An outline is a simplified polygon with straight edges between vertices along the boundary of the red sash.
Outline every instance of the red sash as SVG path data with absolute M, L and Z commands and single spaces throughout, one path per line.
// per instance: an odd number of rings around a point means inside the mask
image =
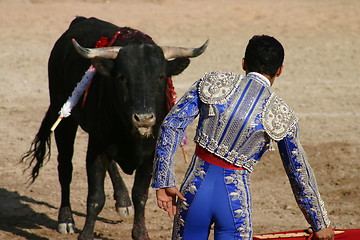
M 226 160 L 222 159 L 199 145 L 200 144 L 196 144 L 196 147 L 195 152 L 198 157 L 207 162 L 214 165 L 224 168 L 228 169 L 241 170 L 245 170 L 244 168 L 235 166 L 235 165 L 225 161 Z

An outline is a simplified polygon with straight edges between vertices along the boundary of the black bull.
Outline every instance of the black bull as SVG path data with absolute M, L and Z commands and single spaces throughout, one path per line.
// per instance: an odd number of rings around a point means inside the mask
M 70 203 L 70 184 L 72 176 L 72 165 L 73 147 L 78 125 L 89 134 L 86 162 L 88 182 L 87 213 L 85 225 L 78 239 L 93 239 L 95 220 L 105 204 L 104 181 L 107 170 L 114 185 L 114 196 L 118 211 L 128 214 L 131 204 L 127 189 L 117 170 L 115 160 L 126 174 L 132 174 L 136 169 L 134 184 L 132 190 L 132 199 L 135 211 L 132 235 L 133 239 L 149 239 L 145 224 L 144 208 L 147 200 L 152 168 L 154 149 L 160 123 L 167 113 L 166 104 L 166 80 L 170 77 L 181 73 L 190 63 L 189 58 L 198 56 L 206 49 L 207 43 L 198 48 L 161 47 L 155 44 L 149 36 L 130 28 L 120 28 L 110 23 L 93 18 L 77 17 L 70 25 L 68 30 L 58 39 L 52 50 L 48 63 L 50 105 L 29 151 L 22 157 L 22 161 L 29 161 L 29 166 L 34 165 L 32 172 L 32 182 L 36 179 L 44 161 L 50 157 L 51 126 L 57 118 L 59 111 L 91 64 L 96 68 L 96 73 L 92 81 L 85 102 L 81 96 L 79 103 L 73 108 L 70 116 L 63 119 L 54 132 L 58 151 L 58 171 L 62 197 L 58 220 L 58 232 L 73 232 L 75 228 Z M 111 38 L 118 30 L 128 33 L 114 42 L 113 47 L 93 48 L 102 37 Z M 71 41 L 75 38 L 84 48 Z

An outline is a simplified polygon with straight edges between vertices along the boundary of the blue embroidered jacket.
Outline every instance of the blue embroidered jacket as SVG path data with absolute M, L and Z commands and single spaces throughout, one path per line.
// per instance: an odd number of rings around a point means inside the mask
M 233 73 L 216 71 L 207 73 L 188 90 L 171 110 L 163 122 L 160 130 L 155 155 L 152 187 L 156 189 L 176 186 L 173 158 L 177 148 L 184 135 L 187 126 L 199 115 L 199 120 L 196 132 L 195 140 L 199 145 L 228 162 L 251 171 L 264 153 L 269 149 L 271 140 L 277 142 L 284 167 L 288 176 L 297 202 L 304 215 L 315 231 L 320 230 L 330 225 L 324 205 L 317 188 L 315 177 L 311 168 L 307 161 L 305 152 L 301 146 L 298 135 L 299 128 L 297 123 L 298 119 L 291 108 L 286 105 L 276 94 L 271 91 L 269 82 L 263 75 L 253 72 L 248 74 L 244 77 Z

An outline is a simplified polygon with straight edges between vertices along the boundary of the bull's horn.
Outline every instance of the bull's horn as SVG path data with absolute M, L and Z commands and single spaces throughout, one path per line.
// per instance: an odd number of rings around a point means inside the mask
M 76 50 L 79 54 L 85 58 L 89 58 L 102 57 L 111 59 L 115 59 L 118 54 L 121 47 L 117 46 L 112 47 L 100 48 L 85 48 L 79 45 L 77 41 L 74 39 L 72 39 L 72 42 Z
M 200 55 L 206 50 L 209 40 L 207 40 L 201 47 L 197 48 L 193 48 L 173 47 L 169 47 L 165 46 L 161 47 L 164 53 L 165 60 L 166 59 L 176 58 L 183 57 L 188 58 L 192 58 L 196 57 Z

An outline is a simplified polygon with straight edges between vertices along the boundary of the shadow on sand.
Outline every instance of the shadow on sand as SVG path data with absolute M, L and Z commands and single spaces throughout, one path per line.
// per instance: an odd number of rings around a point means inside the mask
M 33 210 L 30 205 L 41 205 L 57 211 L 58 208 L 47 203 L 30 198 L 26 196 L 22 196 L 17 192 L 11 192 L 4 188 L 0 188 L 0 231 L 8 232 L 20 237 L 31 240 L 44 240 L 49 238 L 40 236 L 30 231 L 33 230 L 44 228 L 50 229 L 56 232 L 57 226 L 57 221 L 48 217 L 45 213 L 38 213 Z M 117 224 L 123 221 L 114 221 L 103 218 L 99 218 L 96 220 L 109 224 Z M 86 218 L 85 214 L 77 212 L 73 212 L 75 215 Z M 95 236 L 95 239 L 110 240 L 109 238 L 105 238 L 101 236 Z M 78 233 L 81 230 L 76 229 Z

